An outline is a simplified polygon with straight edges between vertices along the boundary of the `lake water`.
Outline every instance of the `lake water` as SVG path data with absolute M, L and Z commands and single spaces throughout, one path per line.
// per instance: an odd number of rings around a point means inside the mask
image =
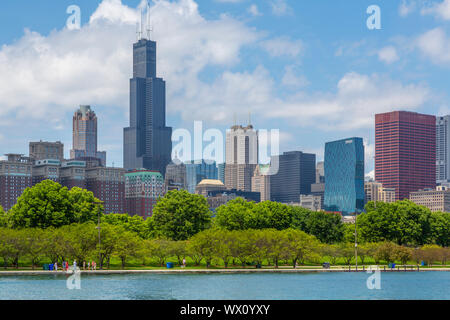
M 333 273 L 259 274 L 213 274 L 197 275 L 181 274 L 177 275 L 155 274 L 105 275 L 81 275 L 81 289 L 68 290 L 66 284 L 66 275 L 18 276 L 0 276 L 0 300 L 18 299 L 85 300 L 95 299 L 100 300 L 152 300 L 175 299 L 198 300 L 252 300 L 256 299 L 271 300 L 340 299 L 348 300 L 371 299 L 441 299 L 450 300 L 450 272 L 395 272 L 381 273 L 381 290 L 369 290 L 366 284 L 367 278 L 371 275 L 366 273 Z

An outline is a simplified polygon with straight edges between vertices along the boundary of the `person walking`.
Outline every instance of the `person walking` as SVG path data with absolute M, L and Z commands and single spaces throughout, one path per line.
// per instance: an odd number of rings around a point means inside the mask
M 58 271 L 58 265 L 56 261 L 54 264 L 54 271 Z
M 83 261 L 83 270 L 86 270 L 86 261 Z
M 182 263 L 183 263 L 182 267 L 185 268 L 186 266 L 186 260 L 184 257 Z
M 76 260 L 74 260 L 73 265 L 73 270 L 75 273 L 77 265 L 77 264 Z
M 88 261 L 87 268 L 89 271 L 90 269 L 90 261 Z

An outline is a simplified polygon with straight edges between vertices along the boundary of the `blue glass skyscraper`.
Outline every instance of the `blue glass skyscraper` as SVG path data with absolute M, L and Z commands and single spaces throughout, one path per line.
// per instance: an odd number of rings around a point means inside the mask
M 364 194 L 364 147 L 362 138 L 351 138 L 327 143 L 325 144 L 325 162 L 324 166 L 325 174 L 325 187 L 324 206 L 326 211 L 340 212 L 344 215 L 348 215 L 356 212 L 360 213 L 364 208 L 365 195 Z
M 133 45 L 133 77 L 130 81 L 130 123 L 129 127 L 124 129 L 124 168 L 128 170 L 137 169 L 144 169 L 161 172 L 164 176 L 166 167 L 170 162 L 171 156 L 172 144 L 171 140 L 172 128 L 166 126 L 166 95 L 165 82 L 163 79 L 156 77 L 156 42 L 143 38 Z

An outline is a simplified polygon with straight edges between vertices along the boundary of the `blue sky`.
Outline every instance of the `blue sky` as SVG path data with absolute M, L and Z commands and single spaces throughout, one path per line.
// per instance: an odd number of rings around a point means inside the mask
M 299 150 L 316 153 L 322 159 L 325 142 L 355 136 L 364 137 L 366 144 L 366 173 L 373 171 L 374 136 L 374 113 L 401 109 L 439 115 L 450 113 L 448 91 L 450 59 L 450 1 L 342 0 L 338 1 L 258 0 L 162 0 L 152 2 L 152 38 L 158 42 L 158 74 L 167 81 L 167 121 L 170 126 L 192 130 L 194 120 L 202 120 L 205 128 L 217 128 L 223 131 L 233 123 L 233 113 L 245 125 L 250 111 L 254 126 L 259 129 L 281 129 L 281 151 Z M 122 162 L 122 129 L 128 122 L 128 82 L 131 75 L 131 45 L 135 39 L 135 20 L 138 15 L 139 0 L 42 0 L 33 2 L 22 0 L 3 0 L 0 7 L 0 153 L 28 153 L 28 140 L 64 141 L 67 156 L 71 146 L 71 117 L 78 104 L 91 104 L 99 118 L 99 147 L 107 152 L 108 165 L 120 166 Z M 67 7 L 74 4 L 81 8 L 82 30 L 66 30 Z M 368 5 L 377 4 L 381 10 L 381 30 L 369 30 L 366 25 Z

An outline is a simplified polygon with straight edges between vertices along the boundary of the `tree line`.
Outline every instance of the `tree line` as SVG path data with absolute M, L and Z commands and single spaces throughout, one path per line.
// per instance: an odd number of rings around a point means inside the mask
M 138 260 L 139 266 L 147 266 L 152 263 L 162 266 L 169 261 L 182 265 L 183 259 L 188 258 L 191 266 L 198 266 L 204 263 L 206 267 L 217 266 L 228 268 L 230 265 L 242 267 L 253 266 L 269 266 L 277 268 L 281 265 L 289 265 L 294 268 L 300 265 L 319 265 L 326 261 L 333 265 L 340 264 L 350 265 L 354 263 L 355 255 L 353 243 L 325 244 L 314 237 L 300 230 L 292 229 L 279 230 L 269 229 L 228 230 L 212 228 L 203 231 L 184 241 L 177 241 L 166 239 L 143 239 L 134 232 L 127 230 L 122 226 L 113 225 L 105 222 L 101 224 L 101 245 L 98 241 L 98 231 L 94 223 L 89 222 L 82 224 L 74 224 L 55 229 L 0 229 L 0 257 L 5 268 L 9 266 L 19 268 L 19 261 L 28 261 L 33 269 L 44 262 L 78 261 L 79 266 L 84 261 L 98 261 L 100 267 L 110 268 L 112 259 L 119 261 L 123 270 L 131 259 Z M 412 248 L 389 242 L 365 243 L 358 246 L 358 259 L 361 264 L 374 263 L 378 264 L 396 262 L 403 264 L 413 261 L 418 264 L 424 260 L 429 266 L 437 262 L 445 265 L 450 257 L 450 250 L 436 245 L 428 245 L 418 248 Z

